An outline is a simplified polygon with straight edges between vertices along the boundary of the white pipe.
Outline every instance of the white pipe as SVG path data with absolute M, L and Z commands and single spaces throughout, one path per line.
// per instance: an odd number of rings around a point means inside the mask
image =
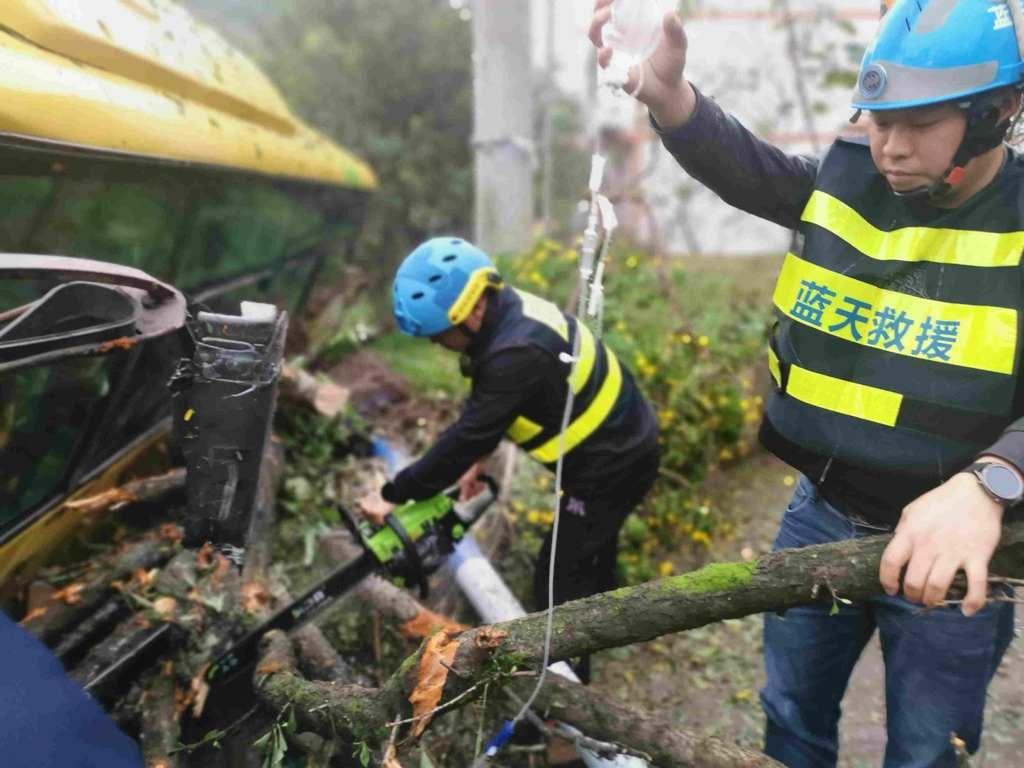
M 447 567 L 451 569 L 459 586 L 482 620 L 489 624 L 512 620 L 527 615 L 522 605 L 507 587 L 488 559 L 481 552 L 471 531 L 460 543 L 447 561 Z M 648 768 L 648 763 L 641 759 L 626 755 L 617 755 L 611 760 L 603 758 L 594 751 L 581 747 L 577 747 L 580 757 L 589 768 Z M 560 661 L 549 666 L 550 671 L 579 684 L 579 679 L 567 663 Z M 567 724 L 559 724 L 558 728 L 571 740 L 581 733 Z

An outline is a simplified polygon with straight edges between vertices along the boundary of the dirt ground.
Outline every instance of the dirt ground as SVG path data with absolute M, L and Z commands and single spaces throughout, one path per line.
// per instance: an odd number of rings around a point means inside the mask
M 761 658 L 761 617 L 752 616 L 666 637 L 634 647 L 602 653 L 595 658 L 595 684 L 618 697 L 676 720 L 684 727 L 752 747 L 760 747 L 764 720 L 758 701 L 758 691 L 764 680 Z M 761 454 L 729 470 L 716 484 L 719 507 L 735 509 L 736 530 L 728 540 L 716 541 L 705 557 L 709 560 L 738 560 L 746 548 L 748 556 L 769 551 L 780 518 L 791 492 L 792 470 L 770 456 Z M 881 765 L 885 742 L 885 714 L 882 657 L 876 637 L 869 645 L 855 669 L 844 701 L 839 765 L 843 768 L 864 768 Z M 1024 644 L 1019 639 L 1011 646 L 990 689 L 982 748 L 972 760 L 973 768 L 999 768 L 1022 765 L 1024 758 Z M 691 555 L 680 557 L 680 567 L 691 568 Z

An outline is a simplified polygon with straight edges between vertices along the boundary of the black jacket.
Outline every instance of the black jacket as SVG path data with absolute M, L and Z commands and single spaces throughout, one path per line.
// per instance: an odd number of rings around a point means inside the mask
M 568 388 L 566 377 L 568 366 L 543 345 L 529 341 L 529 333 L 511 325 L 535 322 L 523 316 L 517 292 L 507 287 L 490 294 L 484 321 L 464 360 L 464 368 L 473 383 L 459 419 L 442 433 L 436 443 L 417 461 L 398 474 L 381 492 L 386 500 L 393 503 L 429 497 L 452 485 L 472 464 L 493 451 L 517 417 L 524 416 L 540 424 L 560 424 Z M 622 367 L 622 386 L 614 407 L 597 429 L 564 458 L 563 482 L 566 492 L 588 497 L 596 490 L 618 482 L 636 462 L 650 461 L 658 452 L 657 420 L 652 408 L 639 391 L 629 371 Z M 508 343 L 510 336 L 522 339 L 521 343 Z
M 772 145 L 757 138 L 714 102 L 698 93 L 697 107 L 691 119 L 681 127 L 662 133 L 663 144 L 690 175 L 710 188 L 731 205 L 791 229 L 801 227 L 801 217 L 818 180 L 821 163 L 813 158 L 789 155 Z M 896 521 L 903 506 L 964 467 L 944 466 L 939 476 L 925 478 L 892 461 L 881 471 L 872 456 L 836 458 L 809 441 L 786 439 L 768 416 L 761 425 L 761 439 L 767 448 L 813 480 L 831 503 L 844 512 L 889 525 Z M 999 456 L 1024 471 L 1024 393 L 1018 359 L 1016 367 L 1016 395 L 1004 431 L 978 453 Z M 1011 153 L 994 184 L 980 196 L 1013 184 L 1024 193 L 1024 161 Z M 914 214 L 924 221 L 952 213 L 925 205 Z M 908 464 L 917 457 L 908 456 Z M 1020 281 L 1019 273 L 1011 278 Z

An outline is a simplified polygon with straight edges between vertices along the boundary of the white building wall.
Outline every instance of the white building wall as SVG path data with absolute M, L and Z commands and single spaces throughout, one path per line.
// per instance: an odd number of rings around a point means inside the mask
M 825 87 L 825 73 L 832 69 L 855 70 L 863 50 L 877 26 L 879 7 L 874 0 L 788 0 L 793 20 L 790 31 L 780 10 L 786 4 L 769 0 L 700 0 L 688 4 L 693 10 L 682 15 L 689 42 L 687 77 L 706 95 L 711 97 L 758 135 L 793 153 L 815 154 L 824 151 L 838 132 L 857 131 L 849 126 L 851 88 L 846 85 Z M 665 252 L 713 254 L 756 254 L 784 252 L 790 242 L 787 230 L 731 208 L 684 173 L 655 140 L 646 151 L 657 151 L 652 171 L 643 184 L 643 192 L 657 222 L 659 244 Z M 601 124 L 644 126 L 645 117 L 638 120 L 631 103 L 600 94 L 595 114 Z M 794 42 L 812 115 L 808 119 L 801 106 L 793 57 Z

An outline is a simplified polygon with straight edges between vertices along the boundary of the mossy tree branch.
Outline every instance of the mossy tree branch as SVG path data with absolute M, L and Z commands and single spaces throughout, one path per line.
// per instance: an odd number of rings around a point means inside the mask
M 880 557 L 890 537 L 879 536 L 771 553 L 749 563 L 713 563 L 699 570 L 563 604 L 555 610 L 551 658 L 563 659 L 605 649 L 624 646 L 726 619 L 771 611 L 775 612 L 836 597 L 862 600 L 882 592 L 877 577 Z M 302 679 L 286 664 L 264 663 L 259 694 L 276 709 L 292 700 L 305 727 L 322 735 L 378 743 L 388 734 L 384 724 L 397 711 L 410 711 L 406 700 L 413 687 L 422 647 L 379 689 L 319 684 Z M 469 630 L 458 635 L 459 647 L 445 685 L 443 701 L 449 701 L 482 681 L 494 678 L 497 670 L 536 668 L 542 659 L 545 614 L 538 613 L 501 624 Z M 544 696 L 556 717 L 593 735 L 644 749 L 636 743 L 645 731 L 642 723 L 630 723 L 610 705 L 603 707 L 581 687 L 559 681 Z M 990 570 L 1005 577 L 1024 577 L 1024 522 L 1008 525 Z M 644 716 L 655 737 L 675 756 L 663 755 L 664 764 L 691 765 L 696 736 L 666 737 L 663 724 Z M 748 753 L 742 753 L 743 762 L 721 762 L 714 765 L 758 765 Z M 280 636 L 270 646 L 279 656 L 287 642 Z M 496 633 L 502 633 L 498 643 L 493 642 Z M 473 700 L 467 695 L 459 704 Z

